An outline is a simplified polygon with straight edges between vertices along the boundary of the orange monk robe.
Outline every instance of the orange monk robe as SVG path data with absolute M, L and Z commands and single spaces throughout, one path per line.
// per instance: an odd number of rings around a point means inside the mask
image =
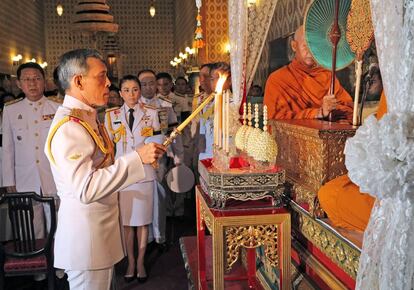
M 368 194 L 361 193 L 358 186 L 351 181 L 347 175 L 342 175 L 328 182 L 320 188 L 318 195 L 319 201 L 322 208 L 327 214 L 329 218 L 335 226 L 353 230 L 364 231 L 367 226 L 375 199 Z M 377 114 L 377 118 L 380 119 L 385 114 L 387 109 L 385 96 L 382 93 Z
M 321 67 L 316 67 L 312 69 L 307 68 L 294 59 L 291 63 L 272 73 L 266 82 L 264 98 L 264 104 L 267 105 L 269 119 L 313 119 L 317 118 L 322 102 L 323 97 L 328 94 L 330 85 L 331 72 Z M 353 102 L 351 97 L 343 88 L 337 79 L 335 79 L 335 95 L 338 102 L 337 109 L 345 114 L 347 120 L 352 121 Z

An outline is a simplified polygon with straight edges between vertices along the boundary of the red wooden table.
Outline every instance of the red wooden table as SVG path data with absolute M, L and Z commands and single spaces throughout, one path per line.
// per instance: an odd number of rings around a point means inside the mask
M 206 270 L 205 229 L 207 227 L 212 236 L 213 274 L 213 286 L 214 290 L 224 289 L 224 280 L 238 280 L 247 279 L 250 288 L 256 289 L 261 288 L 256 281 L 255 249 L 260 246 L 264 246 L 265 254 L 273 266 L 280 269 L 280 282 L 279 289 L 285 290 L 290 288 L 290 253 L 291 247 L 290 236 L 291 232 L 290 225 L 290 215 L 286 209 L 273 207 L 260 201 L 245 202 L 222 209 L 211 208 L 209 197 L 197 186 L 196 195 L 197 227 L 199 289 L 207 289 Z M 230 271 L 233 265 L 238 260 L 242 246 L 247 250 L 247 275 L 225 276 L 225 272 Z

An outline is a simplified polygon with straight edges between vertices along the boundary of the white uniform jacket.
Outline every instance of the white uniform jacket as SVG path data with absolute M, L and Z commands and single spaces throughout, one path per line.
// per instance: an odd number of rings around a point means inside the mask
M 197 119 L 199 120 L 199 135 L 197 138 L 197 147 L 199 154 L 199 160 L 207 159 L 213 157 L 214 129 L 213 131 L 214 115 L 214 99 L 202 110 Z M 197 96 L 194 100 L 193 106 L 193 110 L 201 104 L 204 99 L 209 97 L 204 93 Z
M 173 109 L 176 114 L 178 120 L 180 120 L 181 114 L 182 112 L 186 112 L 191 111 L 191 108 L 188 103 L 188 100 L 185 95 L 178 94 L 170 91 L 169 95 L 165 96 L 164 97 L 161 93 L 157 94 L 157 98 L 161 99 L 166 99 L 172 103 L 172 105 Z
M 141 96 L 140 100 L 143 104 L 151 106 L 157 108 L 158 113 L 162 110 L 166 110 L 168 115 L 167 126 L 171 129 L 178 126 L 176 114 L 174 112 L 172 105 L 172 103 L 164 99 L 160 98 L 156 96 L 152 99 L 147 99 Z M 175 141 L 172 145 L 172 150 L 167 150 L 167 155 L 174 159 L 174 164 L 183 164 L 184 158 L 184 149 L 182 139 L 179 135 L 175 140 Z M 162 120 L 160 120 L 160 126 L 162 129 Z
M 63 104 L 57 111 L 50 130 L 45 148 L 45 152 L 50 161 L 53 175 L 61 202 L 58 214 L 58 224 L 55 239 L 55 267 L 70 270 L 95 270 L 111 267 L 123 258 L 124 254 L 121 240 L 118 203 L 118 191 L 140 180 L 145 177 L 143 165 L 137 152 L 133 151 L 119 158 L 112 165 L 112 160 L 105 159 L 104 150 L 113 153 L 109 148 L 114 149 L 110 140 L 102 141 L 103 133 L 98 131 L 95 109 L 70 96 L 66 95 Z M 81 116 L 73 119 L 73 115 Z
M 125 104 L 120 108 L 116 108 L 107 110 L 105 118 L 105 124 L 111 140 L 113 140 L 116 144 L 116 159 L 132 151 L 137 147 L 143 144 L 146 138 L 154 134 L 160 134 L 160 127 L 158 117 L 157 109 L 152 109 L 141 104 L 137 104 L 135 105 L 133 114 L 135 119 L 133 125 L 132 131 L 130 130 L 128 122 L 129 118 L 129 107 Z M 145 178 L 138 183 L 156 180 L 156 173 L 154 168 L 150 165 L 144 165 L 145 173 Z M 126 191 L 140 190 L 139 184 L 133 184 L 124 189 Z
M 43 151 L 49 129 L 56 111 L 59 106 L 57 102 L 50 100 L 43 96 L 39 101 L 32 102 L 25 98 L 4 107 L 3 118 L 3 159 L 2 164 L 3 186 L 16 186 L 18 192 L 33 191 L 39 194 L 41 189 L 44 196 L 52 196 L 56 195 L 56 188 L 51 171 L 49 163 Z

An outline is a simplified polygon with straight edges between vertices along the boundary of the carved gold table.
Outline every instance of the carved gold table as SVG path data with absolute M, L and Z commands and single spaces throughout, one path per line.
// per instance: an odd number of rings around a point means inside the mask
M 343 152 L 346 140 L 355 134 L 355 129 L 352 125 L 335 123 L 318 120 L 270 120 L 270 124 L 279 148 L 279 152 L 276 163 L 286 171 L 286 181 L 293 186 L 292 191 L 292 195 L 296 202 L 302 203 L 305 202 L 309 207 L 309 212 L 313 215 L 315 210 L 314 205 L 314 201 L 318 191 L 322 185 L 340 175 L 347 173 L 347 171 L 344 163 L 345 157 Z
M 218 290 L 224 289 L 224 279 L 235 280 L 247 279 L 250 288 L 255 289 L 261 288 L 256 281 L 255 249 L 260 246 L 264 247 L 265 254 L 273 266 L 280 270 L 280 282 L 279 289 L 285 290 L 290 288 L 290 249 L 291 245 L 290 238 L 291 231 L 290 226 L 290 214 L 283 208 L 278 208 L 271 205 L 256 207 L 254 201 L 246 202 L 241 206 L 233 207 L 229 206 L 225 209 L 212 208 L 210 199 L 203 191 L 199 185 L 196 190 L 197 232 L 199 289 L 207 289 L 205 241 L 205 231 L 207 227 L 212 236 L 213 274 L 213 289 Z M 242 246 L 247 252 L 247 276 L 231 277 L 225 277 L 224 272 L 230 270 L 239 257 Z

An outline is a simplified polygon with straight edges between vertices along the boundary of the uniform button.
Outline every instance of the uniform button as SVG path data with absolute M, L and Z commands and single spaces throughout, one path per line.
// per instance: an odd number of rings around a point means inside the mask
M 40 135 L 37 133 L 33 134 L 37 137 Z
M 35 108 L 33 109 L 36 111 L 39 109 Z
M 33 122 L 36 124 L 39 122 L 36 120 Z
M 34 148 L 37 150 L 40 148 L 37 146 Z
M 37 165 L 40 161 L 38 160 L 36 160 Z

